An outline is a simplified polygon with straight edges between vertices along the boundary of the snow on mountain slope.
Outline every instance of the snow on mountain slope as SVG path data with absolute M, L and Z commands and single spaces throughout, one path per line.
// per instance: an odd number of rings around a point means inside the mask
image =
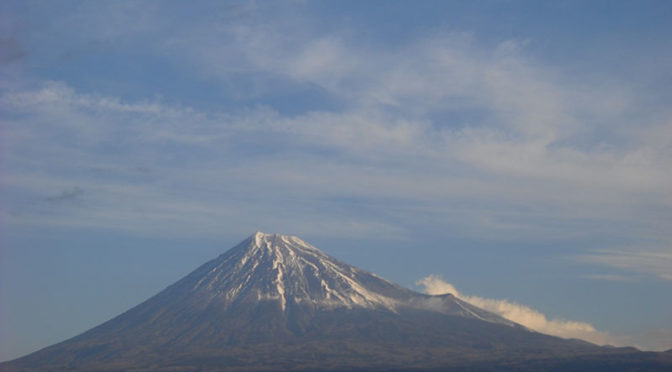
M 431 296 L 415 292 L 395 284 L 376 275 L 343 263 L 327 255 L 317 248 L 294 236 L 257 232 L 235 247 L 199 268 L 177 284 L 175 288 L 169 288 L 170 292 L 179 292 L 201 302 L 202 306 L 216 305 L 225 308 L 238 303 L 251 303 L 265 301 L 277 301 L 282 311 L 287 311 L 289 306 L 304 306 L 323 309 L 346 308 L 380 309 L 395 312 L 403 308 L 413 308 L 433 311 L 515 326 L 516 324 L 458 299 L 451 295 Z
M 401 299 L 380 292 L 398 291 L 405 294 L 406 290 L 392 283 L 333 259 L 318 249 L 297 237 L 257 232 L 229 251 L 198 269 L 187 279 L 198 278 L 190 289 L 193 293 L 207 293 L 208 301 L 221 301 L 226 304 L 231 304 L 237 301 L 255 301 L 272 300 L 279 301 L 283 311 L 286 310 L 288 301 L 296 303 L 328 308 L 343 307 L 385 308 L 394 311 Z M 366 281 L 376 281 L 374 288 L 367 288 Z

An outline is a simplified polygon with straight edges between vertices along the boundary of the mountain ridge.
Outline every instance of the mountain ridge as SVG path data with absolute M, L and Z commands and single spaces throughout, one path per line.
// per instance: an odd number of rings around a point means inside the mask
M 507 365 L 525 371 L 523 362 L 531 360 L 541 363 L 561 363 L 580 360 L 590 366 L 607 364 L 602 359 L 625 361 L 635 358 L 657 358 L 660 354 L 644 354 L 617 348 L 604 348 L 581 341 L 563 339 L 538 333 L 467 303 L 449 294 L 436 296 L 419 293 L 337 260 L 295 236 L 257 232 L 229 250 L 207 262 L 154 296 L 114 318 L 75 337 L 13 361 L 0 364 L 0 371 L 90 371 L 138 370 L 161 371 L 305 370 L 421 370 L 461 368 L 477 366 Z

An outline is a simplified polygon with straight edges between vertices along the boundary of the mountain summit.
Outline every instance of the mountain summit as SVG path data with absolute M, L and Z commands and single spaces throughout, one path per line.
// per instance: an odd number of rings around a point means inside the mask
M 632 370 L 644 367 L 663 370 L 670 366 L 659 353 L 642 353 L 632 349 L 602 348 L 579 340 L 566 340 L 538 333 L 460 300 L 449 294 L 436 296 L 417 293 L 335 259 L 297 237 L 257 232 L 234 247 L 136 307 L 78 336 L 16 360 L 0 364 L 0 371 L 223 371 L 246 370 L 444 370 L 468 368 L 472 370 L 561 370 L 580 367 L 595 370 L 617 366 L 634 366 Z
M 210 300 L 218 302 L 225 308 L 240 302 L 246 303 L 273 301 L 278 303 L 283 312 L 298 305 L 319 308 L 353 307 L 394 309 L 398 302 L 393 296 L 404 296 L 407 291 L 391 283 L 337 261 L 316 248 L 297 237 L 292 236 L 257 232 L 233 249 L 196 271 L 192 277 L 200 279 L 191 289 L 194 293 L 208 292 Z M 373 288 L 367 289 L 366 282 Z
M 409 290 L 377 276 L 334 259 L 317 248 L 294 236 L 257 232 L 215 260 L 209 262 L 188 276 L 179 290 L 183 295 L 187 293 L 223 310 L 242 304 L 250 305 L 266 303 L 278 305 L 283 312 L 294 311 L 298 308 L 314 309 L 360 308 L 384 310 L 395 312 L 400 308 L 433 306 L 435 310 L 512 326 L 516 324 L 473 306 L 450 295 L 438 296 L 427 296 Z M 442 299 L 442 307 L 437 307 L 437 299 Z M 170 292 L 178 292 L 177 287 Z

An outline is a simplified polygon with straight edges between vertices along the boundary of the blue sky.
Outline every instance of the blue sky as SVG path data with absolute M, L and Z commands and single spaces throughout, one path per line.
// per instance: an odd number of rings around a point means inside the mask
M 438 292 L 451 283 L 464 296 L 494 309 L 513 308 L 529 316 L 534 310 L 549 320 L 540 327 L 562 335 L 579 328 L 587 340 L 655 349 L 672 349 L 672 73 L 672 5 L 665 1 L 618 2 L 612 1 L 462 1 L 200 2 L 188 6 L 180 2 L 53 2 L 5 1 L 0 8 L 0 360 L 13 358 L 75 335 L 134 306 L 257 230 L 298 235 L 335 257 L 412 288 Z

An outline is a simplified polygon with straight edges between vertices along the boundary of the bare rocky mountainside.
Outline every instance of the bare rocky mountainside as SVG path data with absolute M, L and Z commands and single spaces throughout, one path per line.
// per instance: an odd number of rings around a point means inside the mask
M 641 352 L 631 348 L 602 347 L 578 340 L 567 340 L 538 333 L 460 300 L 451 295 L 431 296 L 415 292 L 334 259 L 297 237 L 274 234 L 256 233 L 235 247 L 202 266 L 148 300 L 109 321 L 73 338 L 12 361 L 0 364 L 0 371 L 218 371 L 335 370 L 342 371 L 387 370 L 558 371 L 672 371 L 672 354 Z

